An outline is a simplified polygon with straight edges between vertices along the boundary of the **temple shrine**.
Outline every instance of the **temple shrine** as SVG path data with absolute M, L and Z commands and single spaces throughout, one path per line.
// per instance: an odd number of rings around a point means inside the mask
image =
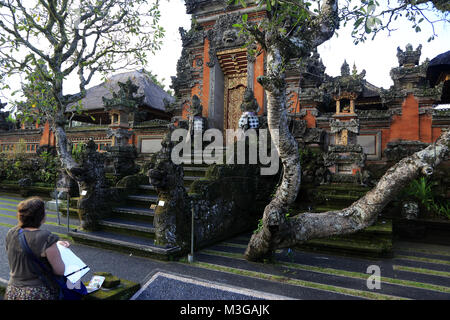
M 266 12 L 251 6 L 244 8 L 219 1 L 186 0 L 187 13 L 192 15 L 192 30 L 180 29 L 182 44 L 181 57 L 177 64 L 177 74 L 172 80 L 175 97 L 171 96 L 152 82 L 143 71 L 128 72 L 114 76 L 106 82 L 88 90 L 86 98 L 81 101 L 84 113 L 73 115 L 67 129 L 68 137 L 75 146 L 92 138 L 101 152 L 112 146 L 129 144 L 135 146 L 141 160 L 158 151 L 169 120 L 189 122 L 194 99 L 200 113 L 195 115 L 196 126 L 205 129 L 214 128 L 222 130 L 239 128 L 240 120 L 251 123 L 253 128 L 265 127 L 266 101 L 264 90 L 256 79 L 265 73 L 266 63 L 264 51 L 256 49 L 257 54 L 250 54 L 245 46 L 245 38 L 233 25 L 242 21 L 242 15 L 247 14 L 250 21 L 265 18 Z M 327 75 L 319 53 L 315 52 L 300 65 L 293 60 L 286 69 L 286 79 L 288 84 L 289 114 L 293 134 L 302 145 L 318 146 L 326 152 L 325 163 L 334 176 L 356 175 L 368 163 L 383 163 L 406 150 L 412 150 L 435 141 L 440 134 L 442 129 L 450 125 L 450 115 L 448 111 L 449 95 L 448 64 L 436 64 L 428 71 L 429 59 L 420 63 L 421 45 L 415 49 L 408 44 L 405 49 L 397 48 L 398 67 L 393 68 L 390 75 L 394 83 L 389 89 L 378 88 L 365 79 L 366 72 L 357 70 L 355 65 L 351 71 L 347 62 L 343 62 L 340 76 L 334 77 Z M 34 154 L 40 149 L 55 146 L 55 139 L 48 124 L 19 124 L 14 128 L 2 117 L 0 121 L 0 148 L 1 152 L 13 152 L 17 144 L 23 143 L 27 153 Z M 139 106 L 132 110 L 116 110 L 106 107 L 102 98 L 111 98 L 111 92 L 118 92 L 120 83 L 125 83 L 129 80 L 136 86 L 138 94 L 142 96 Z M 251 110 L 241 110 L 246 92 L 253 97 L 255 107 Z M 111 132 L 122 132 L 121 138 Z M 72 112 L 68 108 L 68 117 Z

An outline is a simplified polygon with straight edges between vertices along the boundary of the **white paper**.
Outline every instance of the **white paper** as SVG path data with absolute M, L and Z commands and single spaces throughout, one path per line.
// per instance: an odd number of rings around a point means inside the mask
M 66 278 L 74 284 L 82 278 L 90 269 L 89 267 L 85 268 L 87 265 L 69 249 L 59 244 L 56 244 L 60 252 L 61 257 L 65 265 L 65 270 L 64 275 L 68 276 L 67 275 L 79 270 L 81 270 L 71 275 Z
M 161 200 L 158 202 L 158 206 L 164 206 L 165 202 Z
M 99 290 L 103 283 L 105 279 L 105 277 L 101 276 L 93 276 L 89 283 L 86 287 L 88 293 L 91 293 L 96 291 Z
M 81 195 L 84 196 L 88 193 L 87 192 L 86 190 L 82 190 Z

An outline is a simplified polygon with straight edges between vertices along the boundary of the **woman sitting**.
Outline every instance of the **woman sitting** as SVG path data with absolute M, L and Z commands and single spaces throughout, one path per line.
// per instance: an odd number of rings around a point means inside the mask
M 58 236 L 40 228 L 45 221 L 45 203 L 39 197 L 33 197 L 20 202 L 17 207 L 18 225 L 9 230 L 6 236 L 6 249 L 10 270 L 10 278 L 5 295 L 5 300 L 54 300 L 58 299 L 58 292 L 57 285 L 49 281 L 43 282 L 35 271 L 36 266 L 27 254 L 22 248 L 19 238 L 19 232 L 22 228 L 27 244 L 36 257 L 39 257 L 44 264 L 57 275 L 63 275 L 65 270 L 65 266 L 61 258 L 59 251 L 57 247 L 57 243 L 66 247 L 70 245 L 67 241 L 59 241 Z

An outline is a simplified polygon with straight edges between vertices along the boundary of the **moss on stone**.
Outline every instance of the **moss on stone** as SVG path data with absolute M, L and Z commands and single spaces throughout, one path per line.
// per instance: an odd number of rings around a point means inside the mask
M 118 277 L 114 276 L 110 273 L 106 272 L 96 272 L 93 274 L 97 276 L 101 276 L 105 277 L 105 279 L 102 286 L 103 288 L 110 289 L 117 287 L 119 284 L 120 286 L 121 281 Z
M 117 287 L 113 289 L 107 289 L 103 287 L 96 291 L 84 297 L 84 300 L 129 300 L 140 288 L 140 284 L 132 282 L 127 280 L 121 279 L 121 284 Z

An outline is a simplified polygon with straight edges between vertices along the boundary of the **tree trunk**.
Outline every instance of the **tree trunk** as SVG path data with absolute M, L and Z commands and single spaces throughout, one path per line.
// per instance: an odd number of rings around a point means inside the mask
M 284 64 L 280 51 L 276 48 L 267 53 L 268 76 L 262 77 L 258 80 L 267 92 L 268 102 L 267 106 L 268 114 L 268 126 L 275 146 L 282 161 L 283 169 L 283 177 L 274 197 L 268 206 L 266 206 L 262 220 L 263 222 L 263 227 L 261 231 L 253 235 L 245 254 L 249 260 L 258 260 L 258 257 L 264 257 L 271 254 L 273 247 L 278 245 L 273 240 L 272 234 L 278 232 L 280 225 L 284 225 L 286 221 L 285 213 L 287 212 L 289 205 L 295 201 L 300 186 L 301 172 L 297 143 L 288 128 L 286 101 L 286 85 L 283 72 L 279 72 Z
M 431 175 L 435 166 L 448 158 L 450 149 L 450 130 L 443 133 L 436 143 L 400 161 L 386 172 L 374 188 L 363 197 L 355 202 L 350 206 L 342 210 L 322 213 L 303 213 L 289 219 L 273 233 L 271 237 L 272 249 L 292 247 L 310 239 L 353 233 L 373 224 L 385 206 L 405 187 L 414 179 L 421 175 Z M 259 260 L 261 256 L 247 254 L 247 260 Z M 263 235 L 256 234 L 258 238 Z
M 76 181 L 78 180 L 73 176 L 72 169 L 79 167 L 79 166 L 73 158 L 67 147 L 68 147 L 67 136 L 63 125 L 58 124 L 54 126 L 54 131 L 56 139 L 56 149 L 63 168 L 65 169 L 68 175 Z
M 286 215 L 288 207 L 295 201 L 300 187 L 301 177 L 301 170 L 297 144 L 288 127 L 286 103 L 286 86 L 284 70 L 287 61 L 292 58 L 304 58 L 310 55 L 314 48 L 331 38 L 339 24 L 337 0 L 323 0 L 320 13 L 312 18 L 308 24 L 311 32 L 306 32 L 301 25 L 294 30 L 288 38 L 279 36 L 279 31 L 276 27 L 266 32 L 263 39 L 257 41 L 264 41 L 263 47 L 267 49 L 267 76 L 261 77 L 258 80 L 267 93 L 268 101 L 267 105 L 269 130 L 283 165 L 283 177 L 274 197 L 270 203 L 265 209 L 262 220 L 263 226 L 259 232 L 253 235 L 245 253 L 246 258 L 253 261 L 262 259 L 271 254 L 273 250 L 279 246 L 280 237 L 273 237 L 283 231 L 288 224 Z

